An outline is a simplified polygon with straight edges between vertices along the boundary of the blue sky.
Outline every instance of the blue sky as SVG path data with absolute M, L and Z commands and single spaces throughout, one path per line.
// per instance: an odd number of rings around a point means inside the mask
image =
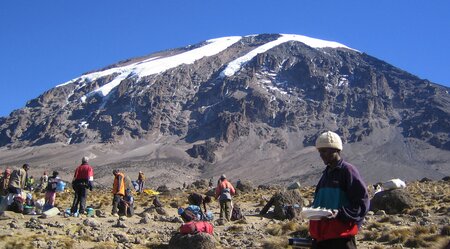
M 0 3 L 0 116 L 6 116 L 15 109 L 23 107 L 27 101 L 60 84 L 88 72 L 128 58 L 146 55 L 157 51 L 194 44 L 209 39 L 227 36 L 272 33 L 299 34 L 321 39 L 335 41 L 371 55 L 420 77 L 450 87 L 450 1 L 444 0 L 423 1 L 409 0 L 348 1 L 324 0 L 228 0 L 224 1 L 192 0 L 138 0 L 121 1 L 117 0 L 41 1 L 5 0 Z

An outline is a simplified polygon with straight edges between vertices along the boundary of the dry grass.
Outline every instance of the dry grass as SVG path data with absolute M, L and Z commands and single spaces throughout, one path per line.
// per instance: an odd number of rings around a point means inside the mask
M 263 249 L 274 249 L 287 248 L 288 246 L 288 239 L 283 237 L 269 237 L 271 238 L 267 238 L 263 241 L 262 246 Z
M 245 228 L 244 226 L 233 225 L 229 227 L 226 231 L 232 233 L 237 233 L 242 232 L 246 229 Z

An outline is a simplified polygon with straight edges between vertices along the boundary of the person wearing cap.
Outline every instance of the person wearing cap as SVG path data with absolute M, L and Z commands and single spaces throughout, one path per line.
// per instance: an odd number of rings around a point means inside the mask
M 115 169 L 114 171 L 113 169 L 114 180 L 112 192 L 113 193 L 112 212 L 111 214 L 114 216 L 118 216 L 118 206 L 121 201 L 125 195 L 125 178 L 124 174 L 117 169 Z
M 313 208 L 322 208 L 334 210 L 331 215 L 318 220 L 310 220 L 309 227 L 309 231 L 311 236 L 314 240 L 313 248 L 318 249 L 328 248 L 341 249 L 345 249 L 356 248 L 355 236 L 360 228 L 365 216 L 369 209 L 369 202 L 368 193 L 364 182 L 356 167 L 345 161 L 341 158 L 341 152 L 343 148 L 342 141 L 338 134 L 328 131 L 321 134 L 316 141 L 316 147 L 322 160 L 326 166 L 316 187 L 314 198 L 312 205 Z
M 83 156 L 81 165 L 76 168 L 73 179 L 72 183 L 72 187 L 74 190 L 74 198 L 73 203 L 71 209 L 71 213 L 75 215 L 75 214 L 79 213 L 80 214 L 84 214 L 86 209 L 87 189 L 89 189 L 92 191 L 93 184 L 93 180 L 94 172 L 92 167 L 88 163 L 88 158 Z
M 228 181 L 225 175 L 223 173 L 219 179 L 218 184 L 215 190 L 215 198 L 219 200 L 220 206 L 220 219 L 228 221 L 230 221 L 231 217 L 232 209 L 232 197 L 235 193 L 235 189 L 232 184 Z

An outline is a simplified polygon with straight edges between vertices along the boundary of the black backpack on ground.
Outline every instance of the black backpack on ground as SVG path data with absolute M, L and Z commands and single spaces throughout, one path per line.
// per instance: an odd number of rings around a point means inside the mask
M 237 205 L 233 205 L 233 211 L 232 209 L 231 219 L 232 221 L 239 220 L 243 219 L 244 217 L 239 206 Z

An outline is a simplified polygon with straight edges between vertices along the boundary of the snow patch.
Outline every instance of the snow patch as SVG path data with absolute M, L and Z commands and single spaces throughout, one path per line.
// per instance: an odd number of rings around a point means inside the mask
M 277 40 L 269 42 L 251 51 L 245 55 L 236 59 L 228 64 L 227 66 L 220 74 L 221 77 L 229 77 L 234 75 L 238 71 L 249 61 L 259 54 L 263 53 L 283 43 L 291 41 L 296 41 L 304 43 L 304 44 L 313 48 L 322 48 L 326 47 L 337 48 L 343 48 L 352 49 L 344 45 L 336 42 L 317 39 L 305 36 L 299 35 L 286 34 L 282 34 Z
M 204 57 L 212 56 L 219 53 L 240 40 L 241 36 L 233 36 L 231 37 L 226 37 L 208 40 L 204 46 L 179 54 L 172 56 L 163 58 L 155 57 L 136 63 L 120 67 L 111 68 L 103 71 L 87 74 L 59 85 L 56 87 L 60 87 L 77 81 L 78 80 L 86 82 L 91 82 L 103 77 L 115 74 L 118 74 L 113 80 L 99 88 L 85 95 L 88 97 L 97 94 L 101 94 L 102 96 L 106 96 L 125 79 L 132 77 L 142 78 L 151 75 L 160 73 L 183 64 L 191 64 Z

